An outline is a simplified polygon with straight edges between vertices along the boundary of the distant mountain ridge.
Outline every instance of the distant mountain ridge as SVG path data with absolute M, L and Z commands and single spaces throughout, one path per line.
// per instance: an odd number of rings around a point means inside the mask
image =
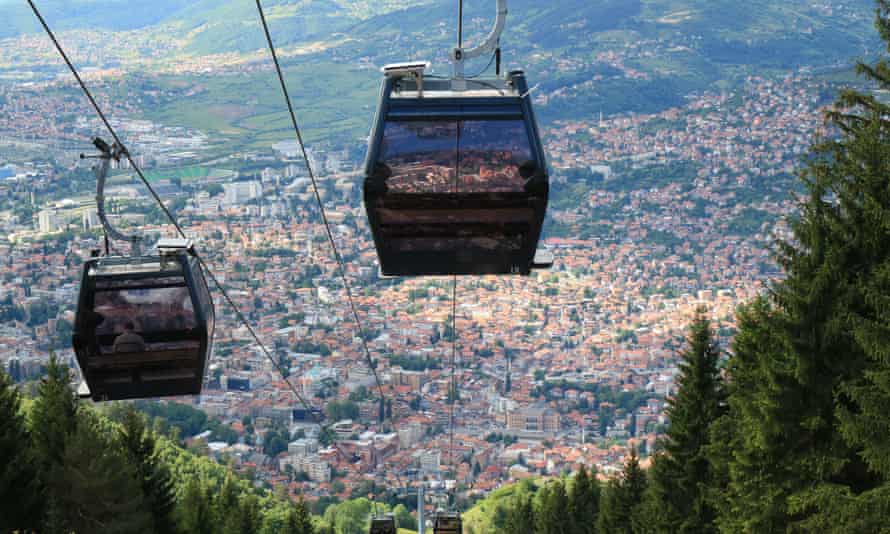
M 578 105 L 608 114 L 624 111 L 646 112 L 680 104 L 685 94 L 753 73 L 793 71 L 805 66 L 848 65 L 878 48 L 873 31 L 873 0 L 813 3 L 805 0 L 753 0 L 743 3 L 727 0 L 563 0 L 551 3 L 510 0 L 507 30 L 502 39 L 505 67 L 522 66 L 531 72 L 546 92 L 571 87 L 572 99 L 550 105 L 546 112 L 551 118 L 576 113 Z M 456 11 L 454 0 L 267 0 L 264 4 L 276 44 L 283 47 L 326 42 L 323 53 L 286 58 L 284 62 L 348 63 L 362 57 L 378 65 L 413 58 L 434 59 L 439 72 L 447 68 L 445 53 L 454 44 Z M 266 54 L 254 4 L 240 0 L 161 0 L 149 3 L 132 3 L 121 0 L 43 0 L 38 3 L 52 27 L 58 30 L 91 29 L 144 32 L 150 41 L 152 35 L 176 38 L 171 61 L 178 55 L 199 56 L 214 54 Z M 469 44 L 476 42 L 489 30 L 494 12 L 493 0 L 466 2 L 465 37 Z M 27 4 L 0 0 L 9 23 L 0 28 L 0 38 L 40 30 Z M 470 68 L 470 73 L 485 66 L 484 58 Z M 138 57 L 141 51 L 134 49 L 130 57 Z

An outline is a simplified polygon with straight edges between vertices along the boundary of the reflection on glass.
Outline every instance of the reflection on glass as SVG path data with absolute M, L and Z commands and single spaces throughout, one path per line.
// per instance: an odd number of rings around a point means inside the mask
M 383 142 L 381 148 L 381 159 L 391 169 L 391 174 L 386 183 L 392 193 L 447 193 L 455 190 L 455 176 L 457 165 L 457 123 L 452 121 L 440 122 L 424 121 L 422 122 L 388 122 L 385 128 Z
M 519 167 L 533 159 L 528 134 L 523 120 L 488 120 L 486 121 L 461 121 L 458 150 L 459 156 L 459 189 L 461 193 L 522 192 L 526 180 L 519 174 Z
M 473 121 L 456 121 L 386 122 L 380 158 L 390 168 L 391 174 L 387 181 L 390 191 L 397 193 L 467 193 L 522 192 L 525 180 L 519 173 L 519 167 L 533 160 L 527 129 L 523 120 L 477 120 Z M 456 168 L 460 174 L 455 181 Z

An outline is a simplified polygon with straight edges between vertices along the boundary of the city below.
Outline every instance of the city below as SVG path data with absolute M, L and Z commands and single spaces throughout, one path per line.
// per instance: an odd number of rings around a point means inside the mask
M 372 483 L 398 489 L 421 477 L 453 485 L 466 498 L 525 478 L 566 474 L 586 465 L 604 479 L 618 472 L 632 447 L 640 451 L 644 466 L 667 425 L 666 399 L 674 392 L 680 354 L 696 309 L 706 309 L 722 351 L 730 350 L 737 306 L 763 293 L 781 276 L 767 245 L 789 233 L 785 218 L 795 207 L 796 176 L 837 86 L 808 65 L 782 72 L 744 74 L 732 85 L 689 91 L 680 101 L 654 110 L 550 117 L 546 110 L 585 93 L 603 77 L 534 91 L 535 105 L 544 110 L 541 132 L 551 171 L 551 198 L 542 243 L 556 256 L 554 268 L 524 277 L 458 277 L 456 316 L 452 318 L 452 278 L 389 279 L 381 277 L 361 195 L 367 127 L 372 119 L 378 57 L 357 57 L 354 75 L 369 79 L 356 123 L 329 138 L 312 109 L 312 92 L 293 97 L 314 123 L 308 149 L 361 323 L 355 323 L 304 164 L 273 93 L 257 116 L 222 101 L 201 118 L 193 108 L 183 120 L 170 111 L 170 102 L 180 98 L 182 110 L 227 79 L 275 80 L 267 58 L 260 53 L 195 56 L 160 70 L 157 78 L 129 77 L 120 57 L 103 65 L 88 33 L 68 31 L 75 57 L 89 62 L 88 79 L 137 162 L 277 361 L 274 366 L 215 290 L 217 317 L 212 355 L 201 395 L 156 401 L 185 404 L 208 414 L 208 425 L 180 438 L 192 449 L 234 466 L 239 473 L 306 499 L 356 496 Z M 51 352 L 79 374 L 70 341 L 83 262 L 105 246 L 96 209 L 92 160 L 80 160 L 80 153 L 92 154 L 91 138 L 109 136 L 63 73 L 22 70 L 43 61 L 59 68 L 42 34 L 0 40 L 5 77 L 0 79 L 0 363 L 21 384 L 41 377 Z M 157 238 L 175 235 L 125 162 L 113 168 L 105 194 L 113 224 Z M 599 53 L 591 60 L 622 80 L 647 81 L 652 75 L 638 63 L 652 52 L 635 42 Z M 563 75 L 587 66 L 568 59 L 548 64 Z M 147 59 L 158 60 L 173 44 L 160 40 Z M 680 46 L 672 37 L 650 43 L 655 51 Z M 326 45 L 290 55 L 333 54 Z M 138 403 L 147 413 L 162 414 L 153 403 Z M 296 389 L 313 407 L 307 411 L 291 390 Z M 11 54 L 29 42 L 28 53 L 16 60 Z M 127 252 L 128 243 L 112 243 L 112 252 Z M 363 337 L 371 351 L 373 370 L 364 355 Z

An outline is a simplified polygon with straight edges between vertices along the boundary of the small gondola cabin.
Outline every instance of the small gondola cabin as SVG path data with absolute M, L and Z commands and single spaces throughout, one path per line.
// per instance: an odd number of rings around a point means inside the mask
M 392 516 L 386 516 L 384 517 L 376 517 L 371 520 L 370 534 L 397 534 L 396 522 Z
M 380 101 L 371 134 L 365 169 L 364 200 L 383 276 L 529 274 L 533 268 L 546 267 L 534 261 L 548 202 L 549 182 L 545 158 L 524 74 L 515 70 L 506 79 L 464 80 L 424 79 L 421 66 L 413 72 L 405 69 L 386 69 Z
M 101 257 L 88 260 L 84 268 L 72 342 L 78 362 L 92 400 L 99 401 L 197 394 L 201 392 L 204 371 L 211 350 L 215 316 L 211 297 L 197 257 L 190 253 L 191 244 L 184 240 L 161 240 L 158 256 L 126 257 Z
M 437 514 L 434 520 L 434 534 L 462 534 L 462 520 L 459 513 L 454 512 L 450 513 L 446 512 Z

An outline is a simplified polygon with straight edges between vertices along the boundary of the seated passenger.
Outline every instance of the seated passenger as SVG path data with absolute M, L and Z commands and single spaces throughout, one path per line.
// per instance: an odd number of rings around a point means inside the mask
M 145 342 L 143 338 L 134 332 L 135 326 L 132 321 L 127 321 L 124 327 L 125 331 L 116 338 L 113 343 L 114 353 L 133 353 L 145 351 Z

